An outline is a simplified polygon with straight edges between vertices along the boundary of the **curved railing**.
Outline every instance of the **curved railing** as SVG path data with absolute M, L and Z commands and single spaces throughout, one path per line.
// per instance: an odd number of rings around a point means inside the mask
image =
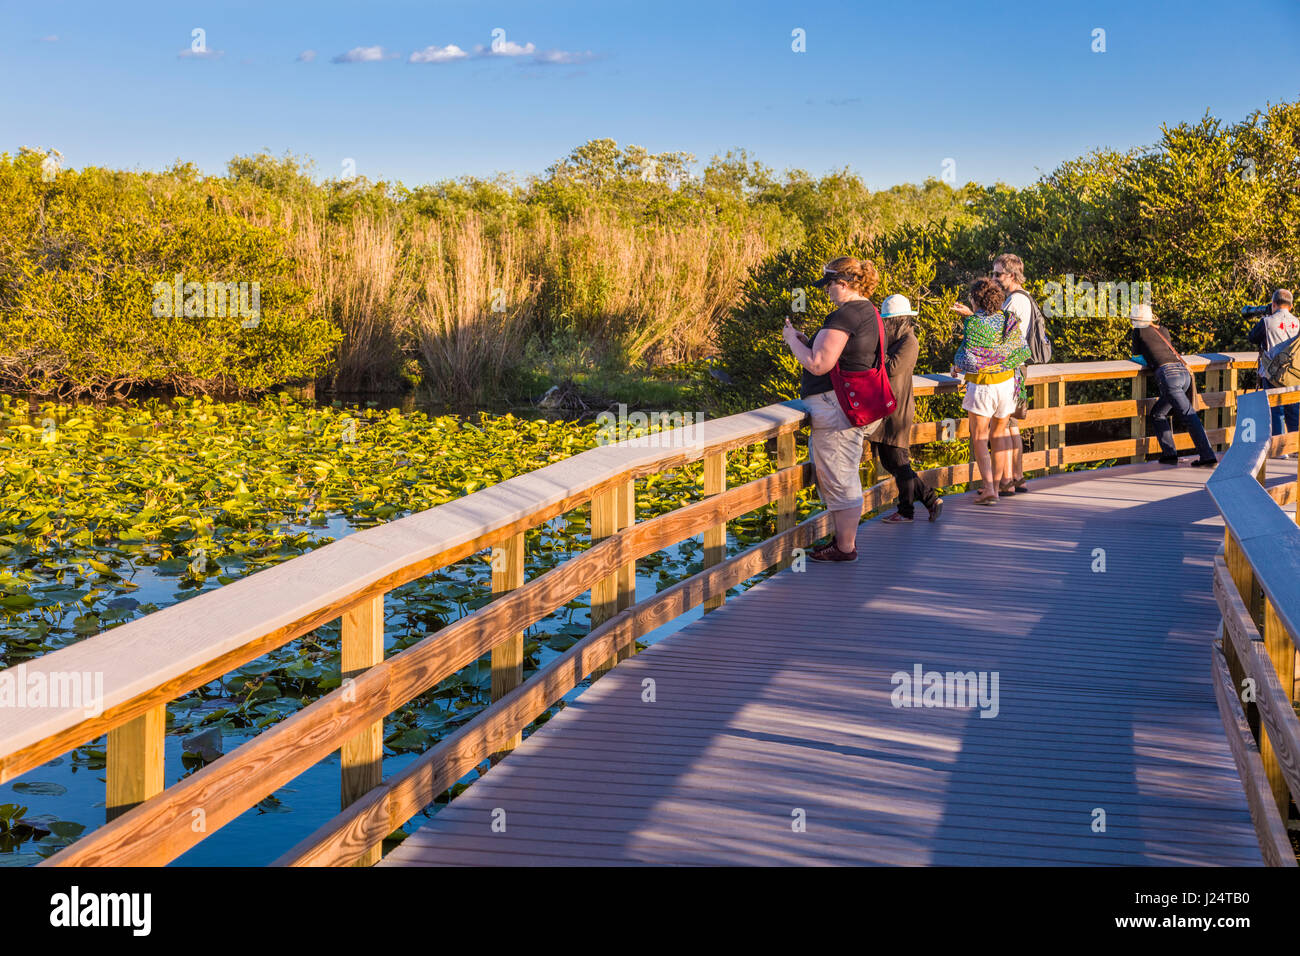
M 812 481 L 811 464 L 797 464 L 795 434 L 807 418 L 800 402 L 790 402 L 589 451 L 434 508 L 370 529 L 22 665 L 31 674 L 102 673 L 103 712 L 90 717 L 78 706 L 0 710 L 0 784 L 102 735 L 108 734 L 108 823 L 48 859 L 45 865 L 159 865 L 169 862 L 334 751 L 342 751 L 343 811 L 278 860 L 282 865 L 374 863 L 384 838 L 487 758 L 512 748 L 524 728 L 588 675 L 601 673 L 634 651 L 636 639 L 697 605 L 718 606 L 729 588 L 791 558 L 793 552 L 831 531 L 825 511 L 795 524 L 796 493 Z M 341 619 L 343 685 L 174 785 L 164 789 L 163 745 L 167 703 L 334 619 Z M 1074 462 L 1141 460 L 1158 446 L 1145 432 L 1145 379 L 1143 366 L 1123 361 L 1035 366 L 1029 371 L 1035 406 L 1020 427 L 1033 431 L 1035 449 L 1025 454 L 1025 469 L 1056 471 Z M 485 549 L 493 549 L 493 591 L 510 592 L 385 660 L 383 644 L 383 596 L 394 588 Z M 492 654 L 492 705 L 395 775 L 382 779 L 383 718 L 488 652 Z M 592 631 L 563 654 L 522 682 L 522 630 L 590 589 Z M 593 547 L 526 583 L 523 579 L 524 531 L 589 504 Z M 1254 367 L 1255 356 L 1239 354 L 1187 356 L 1188 365 L 1208 376 L 1201 398 L 1211 442 L 1232 441 L 1238 369 Z M 635 480 L 702 460 L 703 499 L 642 523 L 634 522 Z M 634 602 L 635 561 L 702 533 L 706 569 L 640 602 Z M 724 560 L 726 522 L 776 502 L 776 535 Z M 760 442 L 774 442 L 778 470 L 738 487 L 725 488 L 727 453 Z M 1128 418 L 1132 430 L 1128 439 L 1073 445 L 1066 442 L 1066 424 Z M 1131 380 L 1130 399 L 1068 405 L 1069 382 Z M 966 437 L 965 420 L 916 423 L 913 444 Z M 932 483 L 945 488 L 977 479 L 976 466 L 968 462 L 922 472 Z M 925 375 L 913 382 L 917 396 L 954 392 L 959 384 L 945 375 Z M 881 508 L 895 496 L 892 478 L 868 486 L 866 510 Z
M 1300 635 L 1300 528 L 1279 505 L 1295 498 L 1298 484 L 1288 483 L 1266 490 L 1262 484 L 1269 455 L 1296 450 L 1297 435 L 1272 436 L 1269 404 L 1300 398 L 1295 391 L 1275 390 L 1244 395 L 1238 405 L 1238 426 L 1231 447 L 1206 485 L 1226 523 L 1224 550 L 1215 560 L 1214 591 L 1224 620 L 1211 654 L 1216 695 L 1265 859 L 1270 865 L 1296 866 L 1296 857 L 1287 835 L 1286 822 L 1292 800 L 1300 801 L 1300 722 L 1295 711 L 1298 639 Z

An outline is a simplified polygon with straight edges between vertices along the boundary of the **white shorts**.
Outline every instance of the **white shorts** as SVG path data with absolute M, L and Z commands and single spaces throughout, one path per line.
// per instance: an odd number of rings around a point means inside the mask
M 1016 408 L 1018 391 L 1014 376 L 1005 382 L 994 384 L 983 384 L 967 383 L 962 407 L 969 412 L 989 418 L 1008 418 Z

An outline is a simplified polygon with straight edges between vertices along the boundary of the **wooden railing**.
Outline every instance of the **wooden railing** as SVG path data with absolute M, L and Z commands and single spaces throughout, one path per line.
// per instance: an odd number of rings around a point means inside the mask
M 700 424 L 688 443 L 680 430 L 595 448 L 449 503 L 364 531 L 28 663 L 29 674 L 102 673 L 103 713 L 88 717 L 80 706 L 0 710 L 0 784 L 74 748 L 108 733 L 108 821 L 42 865 L 165 865 L 334 751 L 342 751 L 342 812 L 275 862 L 288 865 L 369 864 L 378 858 L 383 839 L 486 759 L 514 747 L 523 729 L 588 675 L 601 673 L 635 651 L 635 639 L 699 605 L 718 606 L 728 589 L 771 567 L 787 564 L 796 551 L 832 530 L 825 511 L 796 524 L 796 494 L 812 481 L 811 464 L 797 464 L 795 436 L 807 417 L 800 402 L 789 402 Z M 343 685 L 172 786 L 164 789 L 163 740 L 167 703 L 335 619 L 341 619 Z M 1144 368 L 1127 361 L 1035 366 L 1029 371 L 1035 406 L 1021 427 L 1034 432 L 1034 450 L 1025 454 L 1026 470 L 1056 470 L 1075 462 L 1142 460 L 1159 446 L 1142 428 L 1154 398 L 1145 398 Z M 486 549 L 494 549 L 492 588 L 503 596 L 386 659 L 383 655 L 383 595 L 403 584 Z M 382 719 L 468 664 L 491 653 L 493 704 L 387 780 L 382 777 Z M 522 630 L 590 589 L 592 631 L 567 651 L 522 682 Z M 523 581 L 523 532 L 583 505 L 590 505 L 592 547 L 530 581 Z M 1199 407 L 1209 410 L 1208 434 L 1219 445 L 1232 441 L 1238 369 L 1254 367 L 1254 354 L 1187 356 L 1188 364 L 1208 377 Z M 698 461 L 704 462 L 705 498 L 658 517 L 634 523 L 635 480 Z M 635 561 L 701 533 L 706 536 L 706 569 L 640 602 L 634 602 Z M 724 560 L 726 522 L 776 502 L 777 534 Z M 760 442 L 775 443 L 776 472 L 731 489 L 725 487 L 727 453 Z M 1068 423 L 1125 419 L 1131 422 L 1130 438 L 1070 446 L 1065 427 Z M 1098 380 L 1133 381 L 1130 399 L 1068 405 L 1067 384 Z M 967 436 L 965 420 L 916 423 L 914 444 Z M 936 486 L 949 487 L 978 479 L 972 462 L 922 472 Z M 959 384 L 943 374 L 915 378 L 917 396 L 955 392 Z M 895 496 L 892 478 L 868 486 L 866 511 L 881 508 Z M 1179 447 L 1191 447 L 1187 434 L 1177 434 Z
M 1300 634 L 1300 529 L 1279 505 L 1296 498 L 1297 482 L 1263 488 L 1267 458 L 1274 454 L 1296 450 L 1296 435 L 1272 436 L 1269 404 L 1296 400 L 1297 393 L 1279 390 L 1248 394 L 1240 400 L 1235 441 L 1206 485 L 1224 518 L 1225 532 L 1223 553 L 1215 559 L 1213 586 L 1223 621 L 1211 655 L 1216 695 L 1266 863 L 1277 866 L 1297 866 L 1285 825 L 1293 798 L 1300 802 L 1300 722 L 1295 711 L 1298 638 Z

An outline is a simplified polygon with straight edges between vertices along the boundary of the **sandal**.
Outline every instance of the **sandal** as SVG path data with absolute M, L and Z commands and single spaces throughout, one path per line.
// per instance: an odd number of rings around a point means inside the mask
M 906 516 L 897 511 L 881 520 L 884 522 L 889 523 L 911 523 L 915 518 L 911 516 Z
M 998 497 L 1013 497 L 1016 493 L 1014 485 L 1011 481 L 999 483 Z
M 989 506 L 996 505 L 998 497 L 996 494 L 982 495 L 977 496 L 974 502 L 975 505 Z
M 1027 486 L 1026 479 L 1022 477 L 1014 482 L 1013 486 L 1016 493 L 1027 493 L 1031 490 Z

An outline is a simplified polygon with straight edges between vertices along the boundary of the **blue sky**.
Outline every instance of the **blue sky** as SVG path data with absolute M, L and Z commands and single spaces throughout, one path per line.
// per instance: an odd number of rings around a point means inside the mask
M 339 176 L 350 157 L 360 175 L 415 184 L 463 174 L 534 173 L 591 137 L 608 137 L 655 151 L 686 150 L 703 161 L 738 146 L 776 169 L 799 167 L 818 174 L 849 165 L 875 188 L 942 175 L 944 159 L 953 159 L 957 182 L 1027 184 L 1062 161 L 1099 147 L 1127 148 L 1155 142 L 1160 124 L 1196 120 L 1207 110 L 1229 122 L 1300 92 L 1300 2 L 1290 0 L 1070 2 L 999 0 L 819 4 L 751 2 L 358 2 L 89 2 L 0 0 L 0 152 L 24 146 L 59 149 L 66 165 L 159 169 L 179 158 L 220 173 L 231 156 L 265 150 L 311 156 L 320 175 Z M 204 29 L 207 55 L 191 55 L 193 29 Z M 492 48 L 494 30 L 507 53 L 477 56 L 475 47 Z M 806 52 L 791 50 L 794 29 L 805 31 Z M 1105 52 L 1093 52 L 1095 29 L 1105 30 Z M 1289 66 L 1277 55 L 1289 46 Z

